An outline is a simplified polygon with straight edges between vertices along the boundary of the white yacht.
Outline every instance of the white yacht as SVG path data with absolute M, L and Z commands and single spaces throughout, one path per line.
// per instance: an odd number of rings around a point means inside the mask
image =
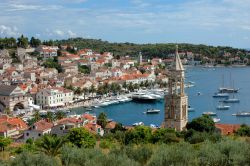
M 232 116 L 245 117 L 250 117 L 250 112 L 239 112 L 231 115 L 234 115 Z
M 213 121 L 216 123 L 220 122 L 220 118 L 213 118 Z
M 148 94 L 142 93 L 138 93 L 133 95 L 132 96 L 132 100 L 140 102 L 153 102 L 158 99 L 154 96 Z
M 216 113 L 214 112 L 203 112 L 202 115 L 217 116 L 216 115 Z

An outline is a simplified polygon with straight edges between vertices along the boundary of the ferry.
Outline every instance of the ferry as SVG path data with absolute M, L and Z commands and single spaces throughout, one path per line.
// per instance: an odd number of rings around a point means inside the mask
M 216 113 L 214 112 L 203 112 L 202 115 L 217 116 L 216 115 Z
M 158 109 L 147 109 L 147 111 L 143 113 L 150 114 L 157 114 L 161 111 Z
M 212 96 L 215 98 L 228 98 L 229 96 L 229 94 L 227 93 L 216 93 Z
M 239 112 L 235 114 L 231 114 L 234 116 L 245 117 L 250 117 L 250 112 Z

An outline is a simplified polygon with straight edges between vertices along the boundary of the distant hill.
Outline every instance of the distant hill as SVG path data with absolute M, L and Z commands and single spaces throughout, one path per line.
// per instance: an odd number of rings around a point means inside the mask
M 76 47 L 79 49 L 86 48 L 90 48 L 97 51 L 102 52 L 108 51 L 120 56 L 129 55 L 136 56 L 140 52 L 142 52 L 143 56 L 148 58 L 159 57 L 165 57 L 169 54 L 171 54 L 175 52 L 175 43 L 169 43 L 147 44 L 138 44 L 126 42 L 124 43 L 112 43 L 107 41 L 103 41 L 100 39 L 93 39 L 73 38 L 69 38 L 71 39 L 63 40 L 58 40 L 54 41 L 54 43 L 60 45 L 58 44 L 64 45 L 68 44 Z M 242 56 L 245 56 L 246 50 L 244 49 L 239 49 L 230 47 L 218 46 L 217 47 L 213 46 L 209 46 L 201 44 L 199 45 L 183 43 L 178 43 L 179 47 L 179 51 L 183 51 L 185 52 L 190 51 L 196 54 L 200 54 L 204 56 L 212 57 L 216 58 L 221 56 L 226 52 L 228 52 L 235 56 L 240 51 Z

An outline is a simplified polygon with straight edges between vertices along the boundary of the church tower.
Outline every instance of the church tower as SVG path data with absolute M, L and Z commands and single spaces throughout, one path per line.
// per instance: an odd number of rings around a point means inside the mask
M 139 52 L 138 60 L 138 64 L 141 65 L 142 63 L 142 54 L 143 53 Z
M 175 61 L 175 65 L 169 70 L 168 89 L 168 93 L 165 97 L 165 115 L 163 125 L 167 128 L 172 128 L 178 131 L 182 131 L 185 127 L 187 123 L 188 119 L 188 96 L 185 94 L 184 89 L 184 68 L 178 53 L 178 45 L 176 46 Z

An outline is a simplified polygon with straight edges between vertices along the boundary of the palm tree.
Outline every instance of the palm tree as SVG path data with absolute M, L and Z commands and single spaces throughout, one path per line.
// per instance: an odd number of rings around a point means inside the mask
M 40 150 L 41 151 L 50 156 L 58 156 L 56 155 L 60 154 L 62 146 L 63 146 L 65 142 L 66 142 L 64 138 L 60 137 L 53 136 L 49 135 L 45 135 L 36 143 Z
M 59 120 L 65 117 L 66 116 L 64 112 L 60 111 L 58 111 L 57 113 L 56 111 L 55 118 L 55 119 Z
M 53 113 L 51 112 L 47 112 L 46 117 L 49 121 L 50 122 L 52 122 L 54 119 Z
M 36 111 L 33 116 L 34 118 L 35 123 L 36 122 L 40 120 L 41 118 L 41 117 L 38 111 Z
M 93 96 L 93 94 L 96 90 L 93 84 L 92 84 L 89 90 L 90 93 L 92 93 L 92 98 Z
M 122 86 L 125 90 L 126 92 L 127 88 L 127 83 L 125 81 L 122 85 Z
M 87 88 L 83 88 L 82 91 L 84 94 L 84 100 L 85 98 L 85 97 L 89 90 Z

